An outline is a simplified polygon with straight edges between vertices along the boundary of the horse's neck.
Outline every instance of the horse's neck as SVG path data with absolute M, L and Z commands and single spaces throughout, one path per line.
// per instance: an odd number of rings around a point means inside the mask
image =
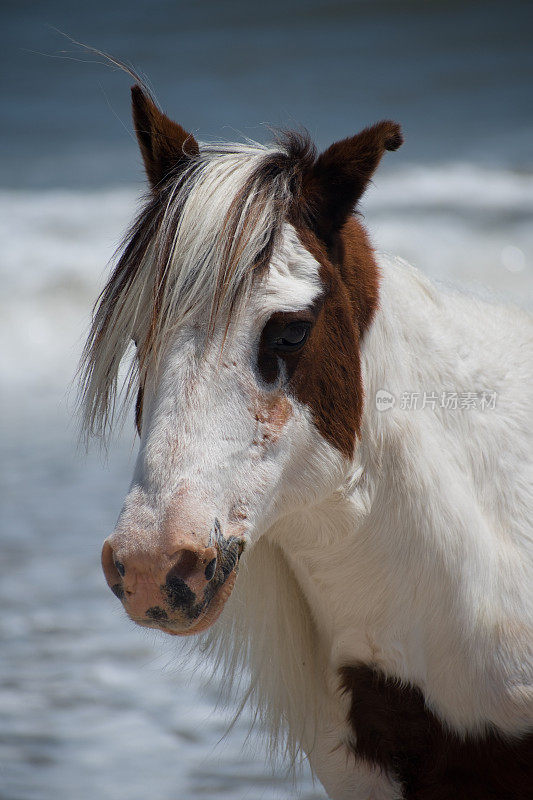
M 380 308 L 364 342 L 362 351 L 366 398 L 363 428 L 351 480 L 319 508 L 290 518 L 290 534 L 277 537 L 312 610 L 332 668 L 359 662 L 372 663 L 390 674 L 419 685 L 437 712 L 458 729 L 476 729 L 491 721 L 503 728 L 515 728 L 521 719 L 520 698 L 502 699 L 498 687 L 521 682 L 516 662 L 506 661 L 507 634 L 527 621 L 527 586 L 522 545 L 526 524 L 518 506 L 529 498 L 517 497 L 511 481 L 520 477 L 521 428 L 527 418 L 512 420 L 503 393 L 515 358 L 517 369 L 521 354 L 498 353 L 497 319 L 504 313 L 468 299 L 438 293 L 427 281 L 406 266 L 384 267 Z M 462 395 L 471 392 L 479 408 L 439 409 L 443 389 Z M 394 395 L 396 406 L 379 412 L 374 401 L 379 389 Z M 499 466 L 499 450 L 506 435 L 508 449 L 519 454 L 515 464 Z M 498 393 L 501 407 L 480 409 L 482 391 Z M 401 408 L 413 393 L 418 393 L 418 409 Z M 518 647 L 528 648 L 524 629 Z M 494 317 L 484 332 L 487 309 Z M 421 409 L 424 391 L 431 402 Z M 507 347 L 514 334 L 507 332 Z M 520 380 L 510 393 L 520 390 Z M 432 392 L 438 397 L 432 408 Z

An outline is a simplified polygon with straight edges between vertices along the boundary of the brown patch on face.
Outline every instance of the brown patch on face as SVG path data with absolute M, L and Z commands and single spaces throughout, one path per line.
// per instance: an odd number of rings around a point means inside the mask
M 349 296 L 358 332 L 361 338 L 370 324 L 378 304 L 379 296 L 379 272 L 374 255 L 374 251 L 370 244 L 366 231 L 358 219 L 352 216 L 348 218 L 338 235 L 334 237 L 331 247 L 331 261 L 338 269 Z
M 288 379 L 287 390 L 311 410 L 315 424 L 323 437 L 350 459 L 353 455 L 356 439 L 360 432 L 364 393 L 361 376 L 360 355 L 361 338 L 370 323 L 378 301 L 378 270 L 365 231 L 356 218 L 350 218 L 336 239 L 331 258 L 325 246 L 311 230 L 301 226 L 296 229 L 303 245 L 321 265 L 320 275 L 324 286 L 324 294 L 315 308 L 307 311 L 272 316 L 275 323 L 281 315 L 288 322 L 300 319 L 312 321 L 312 328 L 307 342 L 299 352 L 278 352 L 269 348 L 266 325 L 259 345 L 258 368 L 264 380 L 271 384 L 278 375 L 279 359 L 283 359 Z
M 342 689 L 352 698 L 348 720 L 355 735 L 354 754 L 380 767 L 401 782 L 405 800 L 496 800 L 529 800 L 533 783 L 533 732 L 521 737 L 499 736 L 497 730 L 479 737 L 468 736 L 463 738 L 445 728 L 438 718 L 426 707 L 423 693 L 416 687 L 402 684 L 370 666 L 360 665 L 340 669 Z

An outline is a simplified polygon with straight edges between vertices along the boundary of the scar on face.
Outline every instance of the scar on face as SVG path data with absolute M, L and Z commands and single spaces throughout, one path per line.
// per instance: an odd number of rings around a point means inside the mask
M 293 414 L 293 410 L 291 402 L 284 394 L 280 393 L 270 394 L 258 392 L 254 394 L 250 410 L 259 426 L 261 439 L 264 444 L 269 443 L 275 443 L 279 438 L 286 424 Z

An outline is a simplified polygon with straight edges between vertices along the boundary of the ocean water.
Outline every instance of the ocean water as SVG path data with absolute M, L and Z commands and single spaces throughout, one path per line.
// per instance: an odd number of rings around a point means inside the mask
M 325 797 L 304 767 L 295 787 L 281 768 L 269 768 L 260 730 L 247 737 L 250 720 L 246 713 L 228 733 L 235 706 L 217 707 L 217 685 L 207 681 L 208 670 L 183 661 L 177 642 L 129 624 L 104 582 L 99 563 L 100 544 L 113 527 L 129 482 L 136 450 L 131 414 L 105 458 L 95 446 L 87 455 L 77 445 L 74 374 L 93 305 L 107 272 L 107 265 L 135 209 L 143 186 L 128 117 L 128 78 L 101 67 L 45 26 L 50 24 L 127 59 L 147 73 L 165 107 L 203 138 L 268 137 L 262 122 L 307 125 L 321 146 L 385 115 L 404 122 L 406 147 L 387 157 L 361 208 L 376 248 L 405 257 L 433 278 L 533 309 L 533 113 L 528 3 L 456 2 L 274 2 L 266 9 L 244 4 L 146 2 L 105 4 L 99 0 L 82 10 L 59 0 L 40 4 L 3 2 L 1 68 L 9 77 L 0 106 L 4 147 L 0 148 L 0 442 L 0 799 L 5 800 L 182 800 L 282 800 Z

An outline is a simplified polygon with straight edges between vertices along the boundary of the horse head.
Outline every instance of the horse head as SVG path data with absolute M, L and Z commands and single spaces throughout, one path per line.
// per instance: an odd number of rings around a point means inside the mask
M 210 626 L 220 614 L 236 580 L 241 555 L 281 517 L 319 501 L 340 486 L 350 470 L 360 431 L 364 395 L 360 368 L 360 343 L 378 302 L 378 272 L 365 231 L 353 212 L 385 150 L 395 150 L 402 142 L 399 126 L 386 120 L 328 148 L 319 156 L 306 135 L 285 133 L 271 146 L 216 144 L 199 146 L 194 137 L 162 114 L 146 91 L 137 86 L 132 89 L 135 128 L 150 185 L 150 196 L 127 237 L 119 262 L 101 296 L 86 349 L 85 388 L 87 427 L 106 427 L 114 403 L 119 365 L 131 340 L 135 343 L 136 418 L 141 444 L 131 486 L 114 532 L 103 545 L 102 563 L 107 582 L 135 623 L 180 635 L 196 634 Z

